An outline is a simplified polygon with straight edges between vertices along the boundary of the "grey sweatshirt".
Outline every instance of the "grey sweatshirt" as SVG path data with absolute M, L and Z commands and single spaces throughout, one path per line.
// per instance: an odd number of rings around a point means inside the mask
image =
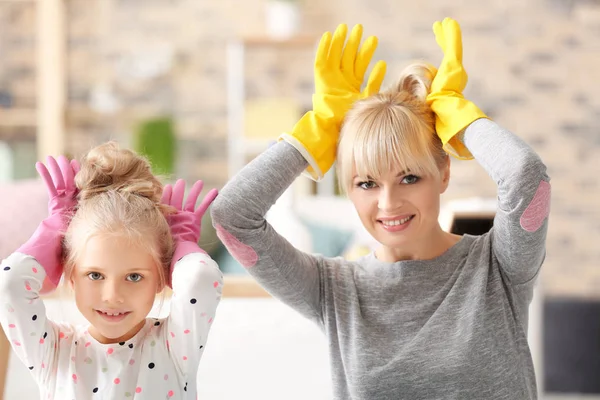
M 490 120 L 480 119 L 469 125 L 464 134 L 465 145 L 498 185 L 498 208 L 491 231 L 481 236 L 464 235 L 460 241 L 443 254 L 431 260 L 382 262 L 372 254 L 353 262 L 303 253 L 292 246 L 265 221 L 265 214 L 283 192 L 306 167 L 307 163 L 297 150 L 285 142 L 279 142 L 251 162 L 225 186 L 212 207 L 212 217 L 219 236 L 230 252 L 271 294 L 319 325 L 327 337 L 335 399 L 411 399 L 536 399 L 537 395 L 533 365 L 527 341 L 528 306 L 532 298 L 533 286 L 545 256 L 545 244 L 550 198 L 550 186 L 545 166 L 533 150 L 520 139 Z

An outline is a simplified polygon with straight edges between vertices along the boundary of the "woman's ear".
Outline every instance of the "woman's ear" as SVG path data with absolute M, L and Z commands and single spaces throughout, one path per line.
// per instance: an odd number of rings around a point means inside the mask
M 450 156 L 446 154 L 446 158 L 441 168 L 440 167 L 441 179 L 441 187 L 440 194 L 444 193 L 447 189 L 449 184 L 450 176 L 450 167 L 451 163 Z

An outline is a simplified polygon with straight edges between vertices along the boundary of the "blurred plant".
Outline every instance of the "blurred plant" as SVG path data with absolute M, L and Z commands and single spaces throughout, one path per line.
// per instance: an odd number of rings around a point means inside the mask
M 135 144 L 135 150 L 139 153 L 147 157 L 151 164 L 154 174 L 169 177 L 174 173 L 176 145 L 176 139 L 174 131 L 173 122 L 170 117 L 158 117 L 141 122 L 137 128 Z

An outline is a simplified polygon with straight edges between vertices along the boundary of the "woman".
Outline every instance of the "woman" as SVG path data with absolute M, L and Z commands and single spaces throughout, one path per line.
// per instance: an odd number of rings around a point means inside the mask
M 533 150 L 517 137 L 495 124 L 461 94 L 467 82 L 463 67 L 460 27 L 450 18 L 434 25 L 435 37 L 445 53 L 439 71 L 423 65 L 410 66 L 393 89 L 375 95 L 382 78 L 382 64 L 375 67 L 365 93 L 358 92 L 376 42 L 370 38 L 359 52 L 360 27 L 356 27 L 344 49 L 345 27 L 339 27 L 332 39 L 328 33 L 323 36 L 317 55 L 315 73 L 317 85 L 312 111 L 308 112 L 284 139 L 250 163 L 225 186 L 211 211 L 218 234 L 233 255 L 270 293 L 320 325 L 328 339 L 335 399 L 537 399 L 533 365 L 526 338 L 528 314 L 534 283 L 544 258 L 550 190 L 545 167 Z M 341 129 L 337 156 L 340 183 L 353 203 L 366 229 L 382 244 L 376 251 L 354 262 L 302 253 L 293 247 L 264 220 L 267 210 L 306 167 L 315 176 L 321 176 L 330 166 Z M 440 196 L 449 184 L 450 164 L 446 151 L 462 158 L 476 158 L 498 185 L 498 207 L 492 231 L 480 236 L 458 236 L 443 231 L 438 222 Z

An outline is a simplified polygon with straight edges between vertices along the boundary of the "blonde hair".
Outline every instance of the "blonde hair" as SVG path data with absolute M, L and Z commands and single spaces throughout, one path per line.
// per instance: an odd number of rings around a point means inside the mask
M 77 208 L 65 235 L 65 281 L 69 282 L 76 264 L 86 243 L 92 236 L 99 235 L 123 238 L 147 250 L 155 262 L 158 272 L 161 289 L 167 281 L 174 245 L 166 215 L 172 212 L 172 208 L 160 203 L 163 187 L 157 177 L 152 174 L 149 161 L 129 150 L 122 149 L 114 142 L 108 142 L 92 149 L 82 160 L 80 172 L 75 176 L 75 182 L 79 191 Z
M 435 75 L 435 68 L 427 64 L 415 63 L 404 69 L 397 85 L 393 88 L 357 102 L 347 114 L 342 127 L 338 147 L 337 164 L 340 189 L 348 193 L 352 184 L 354 167 L 357 175 L 364 178 L 378 179 L 392 168 L 398 168 L 416 175 L 439 175 L 441 167 L 447 159 L 447 155 L 443 149 L 442 144 L 435 131 L 435 119 L 432 111 L 425 101 L 430 89 L 432 80 Z

